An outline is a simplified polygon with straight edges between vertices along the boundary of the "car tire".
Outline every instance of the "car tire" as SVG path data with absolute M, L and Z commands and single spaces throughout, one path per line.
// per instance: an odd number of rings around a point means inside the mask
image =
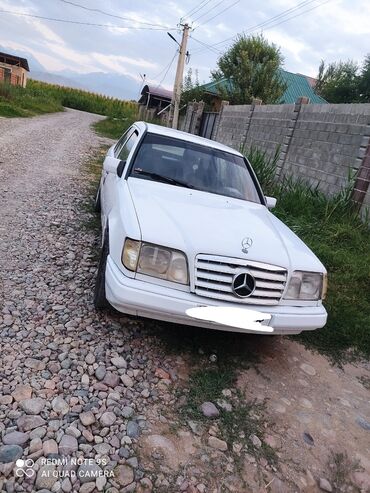
M 101 253 L 96 279 L 94 294 L 94 305 L 97 310 L 102 310 L 106 309 L 110 307 L 110 305 L 106 298 L 105 281 L 106 269 L 107 259 L 109 252 L 109 247 L 108 232 L 106 232 L 105 237 L 102 248 Z
M 96 194 L 95 198 L 94 209 L 97 213 L 101 212 L 101 194 L 100 183 L 99 185 Z

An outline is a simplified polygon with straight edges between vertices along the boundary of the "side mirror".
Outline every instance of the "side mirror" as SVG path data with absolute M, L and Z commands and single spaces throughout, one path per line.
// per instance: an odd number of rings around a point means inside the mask
M 266 201 L 266 205 L 268 209 L 272 209 L 276 206 L 277 200 L 277 199 L 273 197 L 265 196 Z
M 122 176 L 123 170 L 126 163 L 126 161 L 122 161 L 116 158 L 109 156 L 107 156 L 104 161 L 103 166 L 104 171 L 111 173 L 117 174 L 120 178 Z

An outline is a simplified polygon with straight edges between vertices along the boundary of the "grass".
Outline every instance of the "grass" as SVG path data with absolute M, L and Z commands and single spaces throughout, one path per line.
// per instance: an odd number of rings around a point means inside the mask
M 26 88 L 23 88 L 19 86 L 13 86 L 6 83 L 0 83 L 0 116 L 5 117 L 28 117 L 40 114 L 64 111 L 61 102 L 48 95 L 43 94 L 40 90 L 31 86 Z
M 117 128 L 124 126 L 124 122 L 130 122 L 134 121 L 137 111 L 137 105 L 135 102 L 122 100 L 82 90 L 55 85 L 33 80 L 28 80 L 27 87 L 11 86 L 8 84 L 0 83 L 0 116 L 10 117 L 19 116 L 23 117 L 32 116 L 39 114 L 61 111 L 66 107 L 107 116 L 109 124 L 101 122 L 101 129 L 107 128 L 106 132 L 113 132 L 113 130 L 109 130 L 109 126 Z
M 360 493 L 360 489 L 352 482 L 351 478 L 353 473 L 362 470 L 358 461 L 354 461 L 349 458 L 347 453 L 337 452 L 332 451 L 329 457 L 327 468 L 329 472 L 330 481 L 334 492 L 345 492 Z
M 119 139 L 123 134 L 137 119 L 134 114 L 128 116 L 124 118 L 115 118 L 109 117 L 103 120 L 101 120 L 93 124 L 93 127 L 97 133 L 105 137 L 111 138 L 115 140 Z
M 194 370 L 190 376 L 186 398 L 186 404 L 181 410 L 183 418 L 209 425 L 216 424 L 219 431 L 218 437 L 227 442 L 229 453 L 234 453 L 232 444 L 240 444 L 244 450 L 258 458 L 263 457 L 270 463 L 277 463 L 275 452 L 263 441 L 264 427 L 264 404 L 258 404 L 254 402 L 245 402 L 239 391 L 233 390 L 230 397 L 225 397 L 222 392 L 224 389 L 230 390 L 235 388 L 237 373 L 235 363 L 230 362 L 210 367 L 202 367 Z M 201 404 L 205 402 L 217 403 L 217 401 L 225 401 L 233 406 L 229 411 L 218 405 L 220 416 L 212 421 L 203 415 L 200 409 Z M 262 443 L 261 447 L 257 447 L 252 443 L 251 435 L 257 435 Z M 235 452 L 235 460 L 238 461 L 239 453 Z
M 271 172 L 275 173 L 276 157 L 268 158 L 265 154 L 254 149 L 247 154 L 266 194 L 275 196 L 278 201 L 273 213 L 290 227 L 316 254 L 328 270 L 329 289 L 325 305 L 328 312 L 328 321 L 326 327 L 313 332 L 307 332 L 297 337 L 304 343 L 326 354 L 336 361 L 356 357 L 370 357 L 370 234 L 369 224 L 361 220 L 350 199 L 351 184 L 335 196 L 328 198 L 320 191 L 302 182 L 295 182 L 288 177 L 279 182 L 271 179 Z

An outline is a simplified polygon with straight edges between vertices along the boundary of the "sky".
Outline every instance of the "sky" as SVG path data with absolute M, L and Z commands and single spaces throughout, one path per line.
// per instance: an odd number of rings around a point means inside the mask
M 137 82 L 139 90 L 143 73 L 149 83 L 161 84 L 165 88 L 171 88 L 175 77 L 177 44 L 166 34 L 167 27 L 178 40 L 182 37 L 178 27 L 181 18 L 192 25 L 188 47 L 190 59 L 185 69 L 198 70 L 200 83 L 209 81 L 210 70 L 215 68 L 220 53 L 228 47 L 237 33 L 263 33 L 267 39 L 280 47 L 285 60 L 283 68 L 315 77 L 321 58 L 328 62 L 351 59 L 361 61 L 370 50 L 370 0 L 263 0 L 139 0 L 72 0 L 77 4 L 93 9 L 100 9 L 117 17 L 107 16 L 100 12 L 86 10 L 62 0 L 0 0 L 0 46 L 10 52 L 16 50 L 30 54 L 46 71 L 65 73 L 71 71 L 83 74 L 94 72 L 111 72 L 124 75 Z M 105 26 L 90 26 L 52 21 L 30 16 L 38 16 L 101 24 Z M 4 10 L 28 15 L 12 15 Z

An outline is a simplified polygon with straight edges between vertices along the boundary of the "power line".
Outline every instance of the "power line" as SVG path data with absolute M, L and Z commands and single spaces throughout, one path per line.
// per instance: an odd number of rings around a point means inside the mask
M 142 30 L 163 31 L 167 31 L 169 30 L 174 31 L 178 30 L 175 28 L 170 28 L 144 27 L 136 26 L 138 27 L 128 26 L 121 26 L 110 24 L 91 23 L 87 22 L 77 21 L 66 19 L 55 18 L 42 16 L 34 14 L 30 14 L 24 13 L 5 10 L 0 10 L 0 13 L 4 13 L 12 15 L 19 16 L 34 18 L 45 20 L 58 22 L 65 23 L 98 27 L 114 28 L 125 29 Z
M 177 55 L 178 51 L 179 50 L 176 50 L 174 55 L 170 62 L 169 63 L 154 79 L 158 78 L 165 70 L 165 73 L 163 77 L 156 87 L 156 89 L 163 83 L 166 78 L 169 71 Z
M 200 4 L 192 9 L 187 13 L 182 17 L 184 18 L 189 17 L 196 14 L 199 11 L 213 0 L 203 0 Z
M 220 0 L 219 2 L 212 7 L 207 11 L 196 18 L 195 17 L 194 22 L 198 21 L 201 18 L 207 15 L 213 10 L 219 6 L 219 5 L 225 1 L 226 0 Z
M 213 47 L 213 46 L 203 42 L 204 41 L 199 40 L 193 36 L 192 35 L 189 37 L 198 43 L 209 49 L 215 53 L 218 54 L 219 54 L 222 52 L 218 49 Z M 203 51 L 202 49 L 201 51 Z
M 236 1 L 219 12 L 210 18 L 206 19 L 204 22 L 197 26 L 198 27 L 201 25 L 203 25 L 214 19 L 223 13 L 231 8 L 235 5 L 240 2 L 240 0 L 236 0 Z
M 98 13 L 107 16 L 114 18 L 120 19 L 126 21 L 133 22 L 150 26 L 157 27 L 161 27 L 167 29 L 167 26 L 160 24 L 156 24 L 150 23 L 143 21 L 137 21 L 131 18 L 127 17 L 125 17 L 110 13 L 100 9 L 92 8 L 83 5 L 69 0 L 59 0 L 62 2 L 79 8 L 85 10 Z
M 305 0 L 296 6 L 288 9 L 270 18 L 263 22 L 249 28 L 242 33 L 245 34 L 249 34 L 260 28 L 263 30 L 268 30 L 281 24 L 313 10 L 327 3 L 332 0 L 328 0 L 317 5 L 311 8 L 298 13 L 285 19 L 286 15 L 301 9 L 304 7 L 317 1 L 318 0 Z M 233 36 L 209 46 L 215 47 L 223 44 L 232 40 L 236 37 Z M 192 53 L 194 54 L 198 54 L 206 50 L 202 49 Z M 273 22 L 280 19 L 284 19 L 276 23 Z M 272 22 L 273 24 L 269 26 Z

